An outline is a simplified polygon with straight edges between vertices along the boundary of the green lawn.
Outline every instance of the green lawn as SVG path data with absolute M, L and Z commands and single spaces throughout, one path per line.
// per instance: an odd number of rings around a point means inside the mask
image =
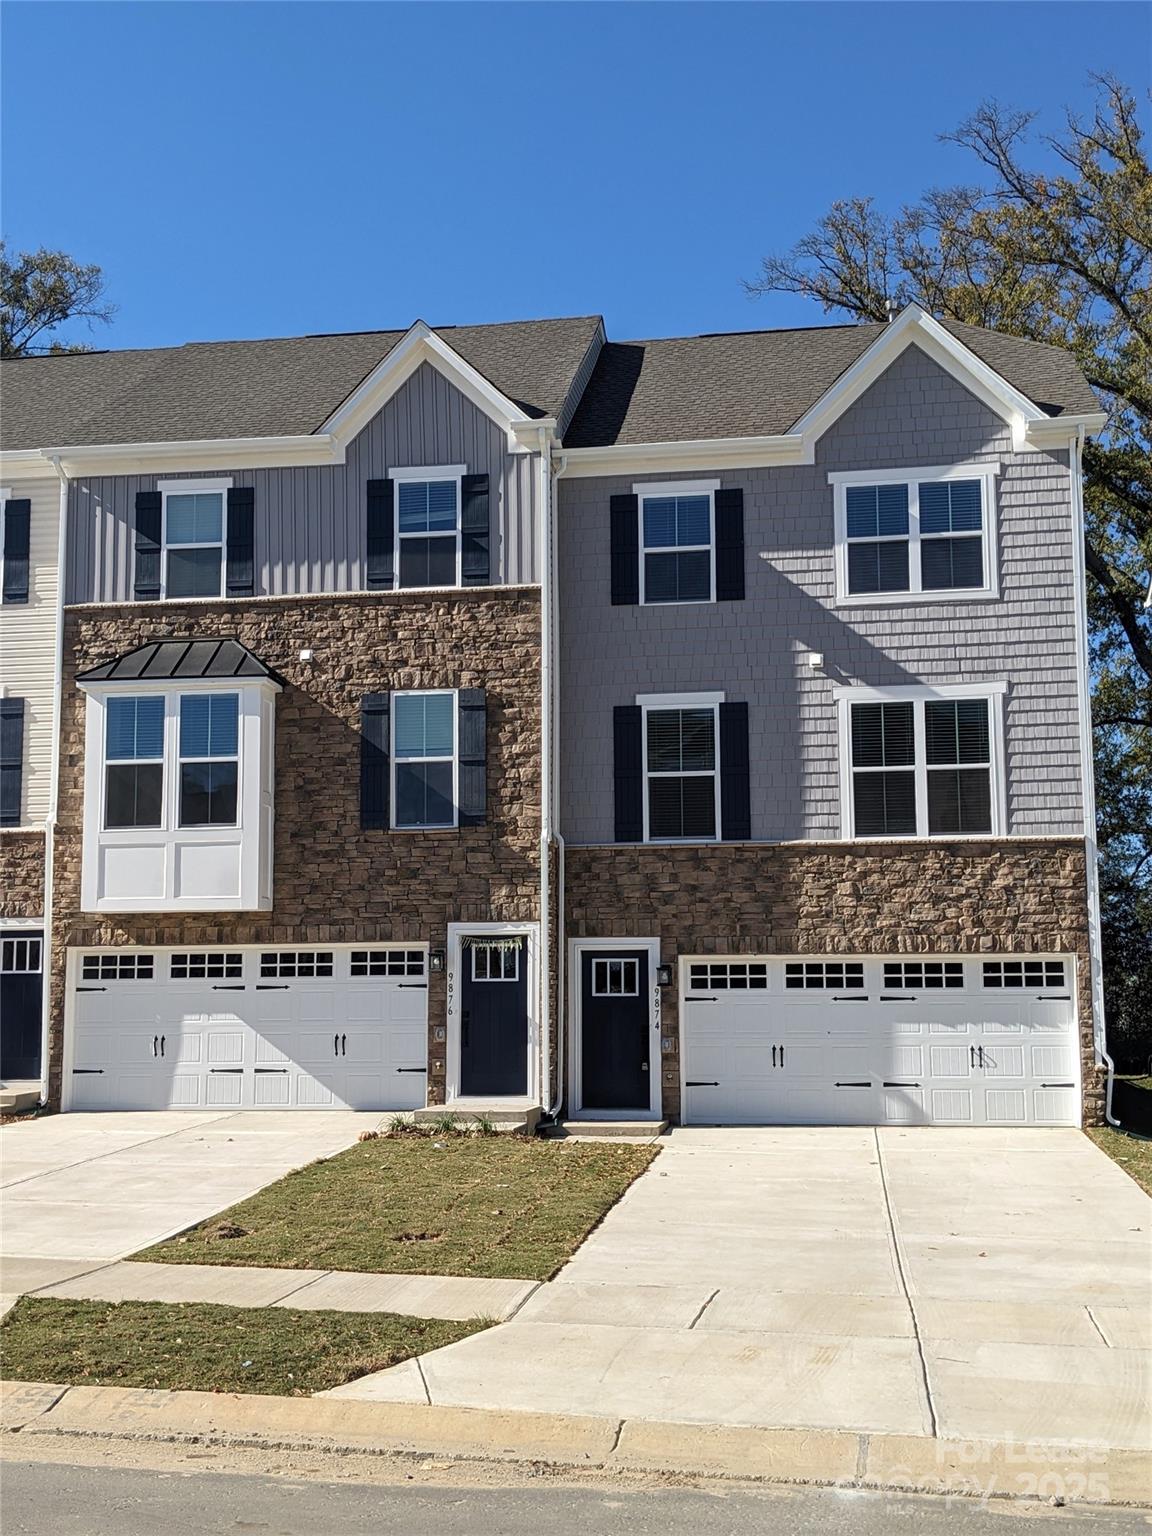
M 393 1315 L 169 1303 L 75 1301 L 23 1297 L 0 1325 L 0 1355 L 6 1379 L 71 1384 L 293 1395 L 305 1395 L 330 1388 L 463 1338 L 487 1325 L 483 1321 L 453 1322 Z
M 138 1260 L 547 1280 L 554 1274 L 657 1153 L 650 1147 L 631 1144 L 559 1142 L 517 1137 L 450 1134 L 439 1136 L 398 1135 L 370 1140 L 294 1172 L 183 1235 L 135 1254 Z
M 1152 1196 L 1152 1141 L 1138 1139 L 1109 1127 L 1089 1128 L 1086 1133 L 1091 1139 L 1148 1193 Z

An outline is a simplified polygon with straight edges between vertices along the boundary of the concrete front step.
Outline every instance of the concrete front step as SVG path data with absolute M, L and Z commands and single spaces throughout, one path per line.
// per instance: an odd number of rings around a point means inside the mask
M 411 1120 L 418 1125 L 435 1125 L 450 1118 L 458 1128 L 471 1128 L 486 1125 L 501 1133 L 533 1134 L 540 1119 L 542 1111 L 539 1105 L 526 1105 L 522 1107 L 510 1107 L 506 1105 L 486 1105 L 482 1102 L 470 1100 L 465 1103 L 448 1104 L 441 1106 L 430 1106 L 412 1111 Z
M 41 1086 L 38 1080 L 9 1080 L 0 1083 L 0 1113 L 16 1113 L 36 1107 L 40 1098 Z
M 638 1120 L 634 1121 L 620 1120 L 571 1120 L 562 1122 L 554 1129 L 563 1136 L 589 1138 L 642 1138 L 647 1139 L 657 1137 L 667 1129 L 667 1120 Z

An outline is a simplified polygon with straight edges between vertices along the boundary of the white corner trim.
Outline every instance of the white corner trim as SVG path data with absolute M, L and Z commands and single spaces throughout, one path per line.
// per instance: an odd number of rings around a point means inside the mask
M 515 425 L 534 422 L 532 418 L 493 385 L 423 321 L 417 321 L 397 344 L 322 425 L 321 429 L 346 445 L 425 361 L 434 367 L 507 433 L 511 452 L 523 452 L 513 430 Z

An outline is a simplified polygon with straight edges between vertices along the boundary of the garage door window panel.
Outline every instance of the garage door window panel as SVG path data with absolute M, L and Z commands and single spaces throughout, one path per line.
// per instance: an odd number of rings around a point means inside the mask
M 165 727 L 165 702 L 163 696 L 110 698 L 106 711 L 104 824 L 108 829 L 161 827 L 163 820 L 163 766 Z
M 651 708 L 645 710 L 647 794 L 647 838 L 652 841 L 708 841 L 716 839 L 718 822 L 718 762 L 715 707 Z
M 180 798 L 179 823 L 182 827 L 236 825 L 239 772 L 239 699 L 235 693 L 185 695 L 180 700 L 179 752 L 180 760 Z

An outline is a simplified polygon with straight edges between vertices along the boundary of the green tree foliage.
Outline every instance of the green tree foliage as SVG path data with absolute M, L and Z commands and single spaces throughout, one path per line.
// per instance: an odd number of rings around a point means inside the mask
M 797 293 L 863 321 L 882 321 L 912 300 L 934 315 L 1065 347 L 1075 355 L 1108 412 L 1108 430 L 1085 448 L 1086 552 L 1110 1033 L 1152 1050 L 1152 624 L 1146 602 L 1152 568 L 1152 182 L 1134 94 L 1112 77 L 1095 77 L 1097 96 L 1090 121 L 1069 115 L 1063 133 L 1041 139 L 1043 168 L 1030 163 L 1033 116 L 986 103 L 947 140 L 969 150 L 978 168 L 976 184 L 932 190 L 894 215 L 883 214 L 868 197 L 840 200 L 790 252 L 766 257 L 750 293 Z
M 42 248 L 34 252 L 21 252 L 13 260 L 0 241 L 0 359 L 46 353 L 69 353 L 93 350 L 87 343 L 66 340 L 57 335 L 59 328 L 73 320 L 109 322 L 116 308 L 105 300 L 105 280 L 101 269 L 93 264 L 82 266 L 65 253 Z

